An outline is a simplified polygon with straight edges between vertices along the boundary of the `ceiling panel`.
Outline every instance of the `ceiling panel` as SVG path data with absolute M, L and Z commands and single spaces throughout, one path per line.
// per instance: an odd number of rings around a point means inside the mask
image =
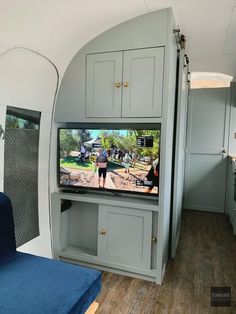
M 223 53 L 230 54 L 234 54 L 236 58 L 236 8 L 235 6 L 232 10 L 232 13 L 229 25 L 228 32 L 226 35 L 226 38 L 224 46 Z
M 190 71 L 207 72 L 220 72 L 219 69 L 219 63 L 221 59 L 220 57 L 213 57 L 215 56 L 208 58 L 210 57 L 207 56 L 199 58 L 195 59 L 191 59 L 190 57 Z M 221 72 L 227 74 L 229 74 L 226 72 Z
M 220 67 L 223 73 L 232 74 L 227 65 L 225 71 L 223 66 L 219 67 L 224 49 L 224 45 L 229 28 L 233 7 L 236 1 L 236 0 L 208 0 L 204 1 L 186 0 L 158 0 L 147 0 L 147 4 L 151 10 L 161 6 L 171 6 L 173 7 L 176 24 L 180 27 L 181 32 L 186 36 L 186 51 L 190 58 L 190 71 L 207 71 L 218 72 Z M 236 47 L 235 43 L 236 39 L 235 32 L 236 28 L 235 21 L 235 16 L 233 16 L 231 26 L 232 31 L 230 30 L 226 47 L 228 51 L 233 51 Z
M 151 10 L 155 10 L 161 8 L 170 7 L 177 8 L 185 10 L 186 9 L 197 9 L 216 8 L 231 7 L 235 4 L 236 0 L 197 0 L 199 1 L 193 0 L 144 0 L 148 3 L 147 4 Z
M 12 0 L 0 1 L 0 52 L 15 46 L 24 46 L 38 51 L 46 55 L 56 63 L 61 73 L 64 71 L 65 67 L 77 51 L 88 41 L 104 31 L 126 20 L 142 14 L 147 13 L 147 8 L 143 0 L 128 1 L 124 0 L 117 1 L 103 0 L 98 1 L 90 0 L 70 0 L 69 2 L 64 0 L 43 0 L 39 1 L 33 0 L 22 0 L 20 1 Z
M 194 63 L 190 62 L 190 69 L 196 71 L 209 71 L 218 72 L 222 53 L 224 49 L 224 45 L 232 10 L 232 8 L 224 8 L 197 10 L 184 10 L 176 9 L 176 16 L 180 22 L 180 29 L 186 37 L 187 42 L 186 47 L 186 51 L 190 58 L 190 59 L 195 59 Z M 226 70 L 222 73 L 228 74 Z
M 222 55 L 220 64 L 219 65 L 219 72 L 228 74 L 233 76 L 234 77 L 234 81 L 236 81 L 236 56 L 234 55 L 228 55 L 224 54 L 226 55 Z
M 181 22 L 180 27 L 182 33 L 186 35 L 187 41 L 187 45 L 189 53 L 191 52 L 191 57 L 195 58 L 196 55 L 200 55 L 210 52 L 208 53 L 220 54 L 222 51 L 227 30 L 228 30 L 228 25 L 231 14 L 231 8 L 222 8 L 220 9 L 196 10 L 178 10 L 178 18 Z
M 106 30 L 124 21 L 152 10 L 173 6 L 176 22 L 187 39 L 187 52 L 192 62 L 191 67 L 197 71 L 201 70 L 218 72 L 220 60 L 225 60 L 225 56 L 221 58 L 222 53 L 236 54 L 236 38 L 234 34 L 236 29 L 236 9 L 232 10 L 233 5 L 236 6 L 236 0 L 128 0 L 102 0 L 98 1 L 92 0 L 49 0 L 20 0 L 0 0 L 0 52 L 15 46 L 24 46 L 38 51 L 50 58 L 58 66 L 61 76 L 72 58 L 80 48 L 90 40 Z M 229 61 L 221 66 L 223 73 L 227 73 Z M 230 59 L 234 68 L 235 63 Z M 226 70 L 222 69 L 225 64 Z

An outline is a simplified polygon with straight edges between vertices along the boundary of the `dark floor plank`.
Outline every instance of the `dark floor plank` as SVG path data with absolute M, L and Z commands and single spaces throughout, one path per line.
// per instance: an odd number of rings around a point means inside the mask
M 210 313 L 223 314 L 231 314 L 236 313 L 236 237 L 232 235 L 232 229 L 226 215 L 220 214 L 192 211 L 188 210 L 183 212 L 181 234 L 176 257 L 174 261 L 170 261 L 167 268 L 163 284 L 160 286 L 150 282 L 124 276 L 103 272 L 103 284 L 102 291 L 98 299 L 99 307 L 97 314 L 189 314 L 206 314 Z M 213 286 L 230 286 L 232 294 L 232 305 L 230 308 L 224 307 L 210 307 L 210 288 Z

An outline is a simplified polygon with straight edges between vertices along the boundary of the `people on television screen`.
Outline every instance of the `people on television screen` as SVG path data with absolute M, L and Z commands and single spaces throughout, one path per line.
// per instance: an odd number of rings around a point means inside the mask
M 102 149 L 103 148 L 99 148 L 98 152 L 99 154 L 97 158 L 96 159 L 96 169 L 98 169 L 98 182 L 99 188 L 105 188 L 106 181 L 107 169 L 107 165 L 108 161 L 107 156 Z M 101 180 L 101 176 L 102 178 L 102 183 Z
M 129 169 L 131 160 L 131 157 L 130 157 L 128 152 L 126 152 L 124 157 L 123 160 L 123 164 L 125 168 L 125 173 L 129 173 Z
M 154 160 L 150 169 L 147 175 L 147 180 L 152 182 L 152 183 L 149 188 L 148 187 L 147 193 L 150 193 L 155 186 L 158 187 L 159 185 L 159 158 L 158 158 Z
M 82 144 L 81 143 L 80 150 L 80 162 L 84 162 L 85 161 L 86 149 L 84 145 Z

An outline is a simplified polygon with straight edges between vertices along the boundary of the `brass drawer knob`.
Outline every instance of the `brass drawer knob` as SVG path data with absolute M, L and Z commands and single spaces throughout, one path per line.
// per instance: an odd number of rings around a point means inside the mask
M 115 85 L 115 87 L 120 88 L 121 87 L 121 83 L 120 82 L 116 82 Z
M 103 235 L 107 234 L 106 233 L 106 230 L 102 229 L 100 233 Z
M 129 83 L 128 82 L 124 82 L 123 86 L 124 84 L 124 87 L 128 87 L 129 85 Z

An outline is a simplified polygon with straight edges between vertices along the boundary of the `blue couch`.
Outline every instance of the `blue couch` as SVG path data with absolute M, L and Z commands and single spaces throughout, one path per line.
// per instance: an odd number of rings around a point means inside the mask
M 101 273 L 95 270 L 46 258 L 36 256 L 16 251 L 13 216 L 11 203 L 8 197 L 0 192 L 0 313 L 3 314 L 65 314 L 84 313 L 95 299 L 99 293 L 101 288 Z

